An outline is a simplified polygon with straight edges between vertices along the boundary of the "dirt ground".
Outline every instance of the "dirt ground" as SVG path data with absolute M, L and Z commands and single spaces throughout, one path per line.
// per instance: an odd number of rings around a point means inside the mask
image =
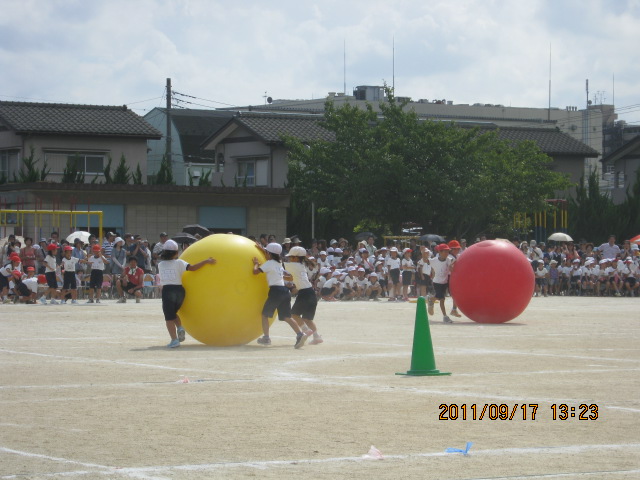
M 535 298 L 520 317 L 503 325 L 480 325 L 463 318 L 452 325 L 443 325 L 438 309 L 430 321 L 437 368 L 453 375 L 433 377 L 397 376 L 410 368 L 416 304 L 378 302 L 320 303 L 317 318 L 325 343 L 294 350 L 292 331 L 283 322 L 272 327 L 273 346 L 207 347 L 190 338 L 179 348 L 170 351 L 159 300 L 122 304 L 43 306 L 0 305 L 0 479 L 208 479 L 212 478 L 405 479 L 640 479 L 640 298 Z M 474 442 L 467 455 L 444 452 L 448 448 L 464 449 L 467 442 Z M 373 444 L 382 454 L 382 459 L 363 458 Z M 567 404 L 567 420 L 552 417 L 563 415 L 561 404 Z M 439 420 L 443 412 L 458 419 Z M 512 418 L 499 419 L 505 409 Z

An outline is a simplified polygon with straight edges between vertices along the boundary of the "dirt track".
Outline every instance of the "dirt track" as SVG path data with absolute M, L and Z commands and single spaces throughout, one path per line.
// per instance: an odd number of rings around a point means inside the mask
M 207 347 L 189 338 L 179 349 L 168 350 L 159 300 L 89 306 L 0 306 L 0 408 L 0 479 L 78 478 L 195 479 L 222 478 L 306 478 L 569 479 L 640 479 L 640 299 L 534 298 L 522 317 L 503 325 L 478 325 L 463 318 L 452 325 L 442 325 L 438 311 L 430 324 L 438 369 L 453 373 L 448 377 L 410 377 L 394 375 L 409 369 L 416 304 L 365 303 L 320 303 L 317 319 L 325 344 L 293 350 L 293 334 L 284 323 L 272 327 L 273 346 Z M 478 417 L 484 404 L 506 405 L 513 420 L 491 420 L 492 407 L 488 407 L 482 420 L 471 420 L 473 403 Z M 468 420 L 439 420 L 440 404 L 457 405 L 460 417 L 466 403 Z M 553 420 L 552 404 L 576 407 L 576 418 Z M 598 405 L 598 420 L 578 420 L 580 404 Z M 444 452 L 447 447 L 464 448 L 467 441 L 474 442 L 468 456 Z M 383 460 L 362 459 L 373 444 L 383 453 Z M 531 419 L 532 404 L 538 404 L 535 420 Z

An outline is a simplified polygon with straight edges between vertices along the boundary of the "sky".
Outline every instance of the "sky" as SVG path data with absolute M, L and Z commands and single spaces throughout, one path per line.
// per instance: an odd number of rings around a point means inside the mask
M 640 126 L 640 63 L 637 56 L 640 43 L 640 0 L 396 0 L 325 0 L 0 0 L 0 100 L 113 105 L 125 104 L 141 115 L 158 106 L 163 106 L 166 78 L 172 78 L 172 90 L 191 97 L 176 95 L 184 107 L 203 108 L 264 104 L 267 95 L 275 99 L 305 99 L 325 97 L 328 92 L 352 91 L 357 85 L 394 85 L 396 95 L 420 99 L 444 99 L 459 103 L 487 103 L 518 107 L 548 107 L 551 78 L 551 107 L 586 106 L 585 79 L 589 79 L 589 99 L 594 103 L 615 103 L 620 120 Z

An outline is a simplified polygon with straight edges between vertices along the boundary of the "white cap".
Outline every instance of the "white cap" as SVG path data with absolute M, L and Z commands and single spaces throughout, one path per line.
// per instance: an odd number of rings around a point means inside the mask
M 339 243 L 336 241 L 338 240 L 333 239 L 331 240 L 330 240 L 329 244 L 331 245 Z
M 340 248 L 335 248 L 334 251 L 334 253 L 343 253 L 343 250 Z
M 321 268 L 319 273 L 322 275 L 324 275 L 328 273 L 331 273 L 331 270 L 328 268 L 324 267 L 322 268 Z
M 306 257 L 307 252 L 306 251 L 303 247 L 297 246 L 293 246 L 289 251 L 288 256 L 295 256 Z
M 178 245 L 174 240 L 168 239 L 163 245 L 163 250 L 172 251 L 177 251 L 179 250 Z
M 320 251 L 319 254 L 320 255 L 327 255 L 327 252 L 323 250 L 324 251 Z
M 369 277 L 374 277 L 372 276 L 378 277 L 378 274 L 375 272 L 373 272 L 369 274 Z
M 265 248 L 268 252 L 279 255 L 282 253 L 282 247 L 280 244 L 276 243 L 269 243 Z
M 360 267 L 356 270 L 359 272 L 365 272 L 365 269 L 362 267 Z
M 357 268 L 353 266 L 349 266 L 347 270 L 349 272 L 358 270 L 357 269 Z
M 120 237 L 117 237 L 114 241 L 114 245 L 119 242 L 123 242 L 124 244 L 124 240 Z
M 398 249 L 396 247 L 392 247 L 390 250 L 390 252 L 398 252 Z

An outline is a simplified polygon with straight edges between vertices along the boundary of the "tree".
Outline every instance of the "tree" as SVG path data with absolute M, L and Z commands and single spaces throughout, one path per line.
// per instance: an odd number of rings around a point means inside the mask
M 311 202 L 315 202 L 320 222 L 327 220 L 333 226 L 379 225 L 397 234 L 404 222 L 421 224 L 428 232 L 458 237 L 483 230 L 502 235 L 510 233 L 513 214 L 520 211 L 539 211 L 545 207 L 544 199 L 569 186 L 568 178 L 549 169 L 550 159 L 532 142 L 523 142 L 514 146 L 499 140 L 496 133 L 461 127 L 449 122 L 421 121 L 414 112 L 403 110 L 406 104 L 396 102 L 391 90 L 387 88 L 387 102 L 380 104 L 381 114 L 377 115 L 370 106 L 365 111 L 349 105 L 336 109 L 331 102 L 326 104 L 323 126 L 335 135 L 335 141 L 304 144 L 293 138 L 284 139 L 289 151 L 289 171 L 288 184 L 292 192 L 292 202 L 299 211 L 309 211 Z M 340 233 L 332 230 L 325 233 Z
M 77 183 L 81 184 L 85 182 L 85 173 L 83 169 L 79 169 L 78 166 L 80 163 L 80 159 L 78 153 L 72 158 L 68 158 L 63 174 L 61 181 L 61 183 Z
M 129 184 L 131 177 L 130 168 L 127 166 L 126 161 L 124 154 L 122 154 L 118 165 L 115 171 L 113 176 L 112 183 L 117 184 Z
M 104 184 L 111 184 L 113 183 L 113 179 L 111 175 L 111 172 L 112 158 L 110 154 L 108 156 L 108 162 L 106 166 L 103 171 L 103 174 L 105 178 Z
M 160 166 L 159 170 L 154 179 L 153 184 L 160 185 L 172 185 L 175 183 L 173 179 L 172 168 L 166 156 L 163 156 Z
M 142 185 L 143 183 L 143 177 L 140 165 L 138 162 L 136 170 L 132 176 L 133 184 L 136 185 Z
M 13 181 L 17 183 L 32 183 L 45 180 L 50 171 L 48 167 L 46 159 L 44 160 L 42 169 L 38 169 L 37 166 L 38 160 L 35 159 L 35 149 L 31 144 L 30 149 L 30 155 L 22 158 L 23 164 L 23 168 L 16 173 L 13 174 Z

